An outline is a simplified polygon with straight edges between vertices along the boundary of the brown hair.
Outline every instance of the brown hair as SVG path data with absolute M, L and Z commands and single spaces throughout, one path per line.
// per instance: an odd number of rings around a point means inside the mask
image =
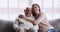
M 34 7 L 34 5 L 38 6 L 39 10 L 39 12 L 41 12 L 40 7 L 38 4 L 33 4 L 32 7 L 32 15 L 35 16 L 36 16 L 34 12 L 33 13 Z

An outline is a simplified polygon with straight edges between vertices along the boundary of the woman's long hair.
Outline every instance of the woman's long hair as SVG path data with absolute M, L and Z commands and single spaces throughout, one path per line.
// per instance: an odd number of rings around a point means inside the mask
M 32 6 L 32 14 L 35 18 L 36 14 L 33 12 L 34 10 L 34 5 L 38 6 L 39 10 L 39 12 L 41 12 L 40 7 L 38 4 L 33 4 Z

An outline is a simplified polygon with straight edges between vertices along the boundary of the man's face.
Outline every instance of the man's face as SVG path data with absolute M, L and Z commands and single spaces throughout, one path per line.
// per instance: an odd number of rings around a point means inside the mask
M 31 8 L 27 8 L 25 11 L 25 13 L 27 16 L 31 16 L 32 12 Z

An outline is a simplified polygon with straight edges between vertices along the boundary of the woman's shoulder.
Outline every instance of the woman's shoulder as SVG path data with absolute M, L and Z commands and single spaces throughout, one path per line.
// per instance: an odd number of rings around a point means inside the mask
M 41 12 L 41 16 L 45 16 L 45 13 L 43 12 Z

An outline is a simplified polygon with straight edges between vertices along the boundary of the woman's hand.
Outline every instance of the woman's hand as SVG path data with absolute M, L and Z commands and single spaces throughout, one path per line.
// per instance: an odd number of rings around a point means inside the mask
M 20 15 L 17 17 L 22 18 L 24 19 L 26 17 L 24 15 Z

